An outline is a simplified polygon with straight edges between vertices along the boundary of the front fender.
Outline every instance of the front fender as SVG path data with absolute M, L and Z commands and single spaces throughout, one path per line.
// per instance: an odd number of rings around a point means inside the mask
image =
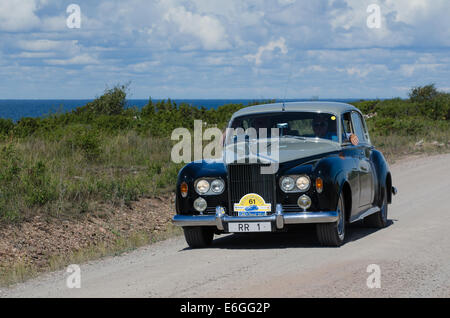
M 193 203 L 199 196 L 194 188 L 194 184 L 197 179 L 208 177 L 215 178 L 222 178 L 225 182 L 225 190 L 221 195 L 213 196 L 204 196 L 208 203 L 208 206 L 219 206 L 217 205 L 225 206 L 227 202 L 227 173 L 226 168 L 223 162 L 211 161 L 202 160 L 190 163 L 180 170 L 177 180 L 176 199 L 176 210 L 177 214 L 199 214 L 193 208 Z M 188 186 L 188 193 L 186 198 L 181 197 L 180 185 L 184 182 L 186 182 Z
M 335 210 L 337 206 L 340 194 L 343 190 L 345 184 L 347 183 L 351 189 L 356 182 L 357 174 L 354 173 L 354 161 L 352 157 L 345 156 L 342 154 L 328 157 L 319 161 L 314 171 L 315 177 L 321 177 L 324 184 L 324 189 L 322 193 L 318 195 L 321 209 L 328 210 Z M 352 195 L 355 195 L 356 191 L 350 191 Z M 354 201 L 353 197 L 351 201 Z

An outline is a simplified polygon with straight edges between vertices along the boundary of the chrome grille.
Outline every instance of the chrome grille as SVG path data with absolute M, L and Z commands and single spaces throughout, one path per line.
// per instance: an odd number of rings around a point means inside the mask
M 276 202 L 275 197 L 275 174 L 261 174 L 261 167 L 264 165 L 258 164 L 233 164 L 228 166 L 229 198 L 230 202 L 229 209 L 229 215 L 236 215 L 233 211 L 234 204 L 239 202 L 241 198 L 247 194 L 254 193 L 260 195 L 264 199 L 266 203 L 271 203 L 272 213 L 275 211 Z

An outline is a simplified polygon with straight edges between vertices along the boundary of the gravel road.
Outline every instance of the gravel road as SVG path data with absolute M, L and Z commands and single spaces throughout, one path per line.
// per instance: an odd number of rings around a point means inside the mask
M 119 257 L 113 257 L 81 265 L 81 289 L 70 289 L 66 287 L 66 280 L 69 274 L 64 271 L 47 274 L 9 289 L 0 289 L 0 297 L 224 297 L 228 298 L 237 297 L 450 297 L 450 154 L 428 157 L 409 158 L 391 166 L 394 184 L 400 190 L 389 210 L 390 226 L 381 230 L 374 230 L 355 225 L 350 228 L 349 240 L 342 248 L 322 248 L 316 242 L 314 228 L 306 227 L 297 233 L 217 236 L 211 248 L 200 250 L 188 249 L 183 237 L 178 237 L 143 248 Z M 366 272 L 370 264 L 377 264 L 381 271 L 381 288 L 367 288 L 367 280 L 371 273 Z

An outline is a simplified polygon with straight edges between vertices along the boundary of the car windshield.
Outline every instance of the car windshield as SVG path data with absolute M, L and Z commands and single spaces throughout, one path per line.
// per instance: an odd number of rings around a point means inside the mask
M 335 115 L 326 113 L 300 112 L 285 112 L 281 113 L 276 113 L 254 114 L 235 118 L 230 124 L 229 128 L 232 128 L 231 137 L 242 134 L 251 135 L 255 133 L 258 138 L 270 137 L 272 128 L 279 128 L 280 138 L 297 138 L 301 139 L 312 138 L 319 138 L 338 142 L 337 127 L 337 119 Z M 253 130 L 249 128 L 254 128 Z

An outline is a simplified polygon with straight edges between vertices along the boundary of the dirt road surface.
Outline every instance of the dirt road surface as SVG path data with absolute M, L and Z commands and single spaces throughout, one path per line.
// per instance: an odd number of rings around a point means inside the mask
M 389 210 L 390 226 L 381 230 L 368 229 L 360 226 L 351 226 L 348 242 L 342 248 L 321 248 L 316 241 L 314 228 L 308 227 L 297 233 L 217 236 L 210 249 L 192 250 L 187 247 L 183 237 L 178 237 L 143 248 L 119 257 L 113 257 L 81 265 L 81 289 L 68 289 L 65 282 L 69 274 L 63 271 L 48 274 L 9 289 L 0 289 L 0 297 L 224 297 L 228 298 L 237 297 L 450 297 L 450 154 L 404 160 L 391 166 L 394 184 L 400 190 Z M 367 281 L 371 273 L 366 272 L 370 264 L 377 264 L 381 271 L 381 288 L 368 288 Z

